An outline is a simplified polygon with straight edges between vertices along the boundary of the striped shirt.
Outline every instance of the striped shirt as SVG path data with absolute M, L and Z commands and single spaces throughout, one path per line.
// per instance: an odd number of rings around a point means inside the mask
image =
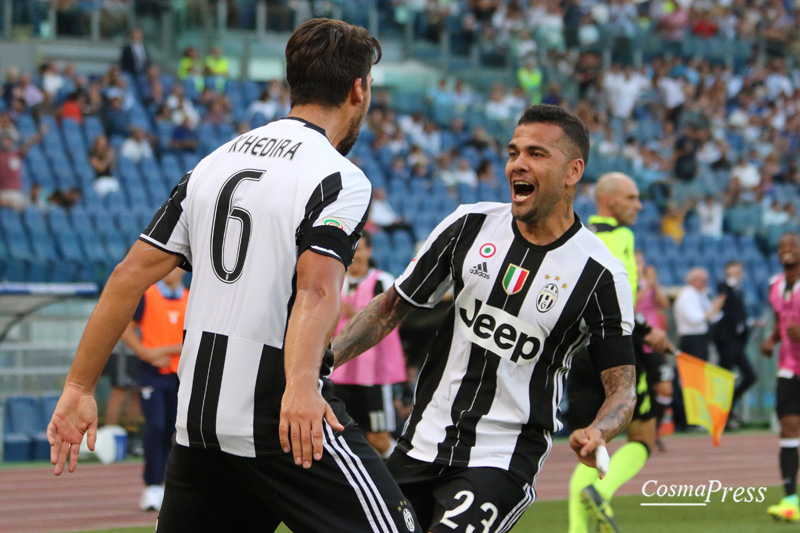
M 280 450 L 278 431 L 280 404 L 285 385 L 283 342 L 294 299 L 296 260 L 306 249 L 341 260 L 348 267 L 367 216 L 371 187 L 363 173 L 333 148 L 322 129 L 300 119 L 281 119 L 242 135 L 217 149 L 181 180 L 140 238 L 147 244 L 184 257 L 183 267 L 194 271 L 185 322 L 184 342 L 179 370 L 180 386 L 178 396 L 177 443 L 186 446 L 218 450 L 248 458 Z M 325 395 L 333 387 L 328 378 L 332 361 L 325 360 L 320 371 L 320 385 Z
M 461 206 L 435 229 L 394 287 L 402 297 L 415 306 L 432 307 L 453 287 L 455 302 L 421 368 L 412 411 L 397 448 L 418 460 L 455 466 L 496 467 L 512 471 L 533 482 L 550 447 L 550 433 L 562 429 L 558 410 L 572 356 L 588 342 L 599 371 L 621 364 L 634 364 L 630 336 L 633 323 L 632 295 L 626 271 L 604 244 L 577 220 L 560 238 L 545 247 L 531 244 L 519 232 L 509 204 L 483 203 Z

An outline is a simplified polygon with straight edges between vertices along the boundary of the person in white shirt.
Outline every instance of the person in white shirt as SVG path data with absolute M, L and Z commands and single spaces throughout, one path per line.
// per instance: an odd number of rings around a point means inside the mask
M 722 203 L 709 194 L 703 202 L 698 203 L 696 210 L 700 224 L 700 235 L 708 236 L 719 239 L 722 236 L 723 216 L 724 209 Z
M 373 191 L 369 217 L 369 221 L 376 226 L 390 234 L 398 230 L 406 231 L 415 243 L 416 238 L 411 225 L 406 219 L 398 214 L 386 199 L 386 192 L 384 188 L 375 188 Z
M 674 304 L 674 312 L 677 332 L 680 337 L 679 344 L 679 350 L 704 360 L 708 360 L 709 325 L 721 318 L 720 312 L 725 300 L 725 295 L 718 296 L 712 300 L 709 296 L 707 291 L 708 279 L 708 272 L 703 267 L 692 267 L 686 277 L 686 284 L 681 290 Z
M 151 159 L 154 157 L 151 145 L 147 138 L 146 133 L 140 128 L 133 127 L 132 130 L 132 135 L 125 140 L 120 151 L 120 155 L 138 164 L 143 159 Z
M 732 170 L 731 176 L 739 179 L 741 186 L 746 189 L 752 189 L 759 185 L 761 178 L 757 168 L 741 156 Z

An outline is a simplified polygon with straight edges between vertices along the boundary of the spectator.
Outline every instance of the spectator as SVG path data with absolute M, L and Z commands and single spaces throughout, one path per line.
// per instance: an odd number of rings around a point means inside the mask
M 100 88 L 100 84 L 97 82 L 93 82 L 89 86 L 86 96 L 82 101 L 81 106 L 83 116 L 99 116 L 102 112 L 104 104 L 102 94 Z
M 83 112 L 80 95 L 77 91 L 73 91 L 67 96 L 61 109 L 61 115 L 62 119 L 68 119 L 72 120 L 78 124 L 83 124 Z
M 126 139 L 122 145 L 120 151 L 120 155 L 138 164 L 143 159 L 151 159 L 154 157 L 151 144 L 147 137 L 146 132 L 142 129 L 134 126 L 131 130 L 131 136 Z
M 497 184 L 497 179 L 493 165 L 491 161 L 487 159 L 484 159 L 480 161 L 476 174 L 478 183 L 484 183 L 494 188 Z
M 695 209 L 699 220 L 700 226 L 699 230 L 701 235 L 719 239 L 722 237 L 723 229 L 723 222 L 724 210 L 722 202 L 713 195 L 707 195 L 703 201 L 697 204 Z
M 661 230 L 664 235 L 671 237 L 677 245 L 681 242 L 685 232 L 684 225 L 684 221 L 686 213 L 686 208 L 675 204 L 674 202 L 669 202 L 666 212 L 662 216 Z
M 8 113 L 0 112 L 0 135 L 7 136 L 11 139 L 14 144 L 18 143 L 20 140 L 20 134 L 11 118 Z
M 130 132 L 130 117 L 128 112 L 123 109 L 123 101 L 121 95 L 115 92 L 112 92 L 109 106 L 105 109 L 104 116 L 104 127 L 106 135 L 110 137 L 118 136 L 123 137 L 127 137 Z
M 272 98 L 268 89 L 261 92 L 259 99 L 253 101 L 247 108 L 246 116 L 248 121 L 252 121 L 257 114 L 262 114 L 264 122 L 269 122 L 275 118 L 277 109 L 277 105 L 276 100 Z
M 44 136 L 42 131 L 26 141 L 21 147 L 17 148 L 13 139 L 8 133 L 0 133 L 0 207 L 10 207 L 22 211 L 28 202 L 23 191 L 22 170 L 22 162 L 25 155 L 31 146 L 40 142 Z
M 791 219 L 791 215 L 778 200 L 774 200 L 768 207 L 764 209 L 762 216 L 761 225 L 765 227 L 774 226 L 780 226 L 789 223 Z
M 185 97 L 185 92 L 183 86 L 179 84 L 175 84 L 172 94 L 167 99 L 166 104 L 171 111 L 171 120 L 174 125 L 179 125 L 188 120 L 191 127 L 194 128 L 199 124 L 200 116 L 189 98 Z
M 113 169 L 115 162 L 115 150 L 109 145 L 107 136 L 101 134 L 96 139 L 89 153 L 89 161 L 95 173 L 94 188 L 95 192 L 101 197 L 103 197 L 110 193 L 119 191 L 120 187 L 119 183 L 113 175 Z
M 198 92 L 203 90 L 204 86 L 204 80 L 203 76 L 204 70 L 203 66 L 197 57 L 197 53 L 194 47 L 187 47 L 184 51 L 178 67 L 178 78 L 183 81 L 190 80 L 193 84 Z
M 453 173 L 453 177 L 457 185 L 463 184 L 473 188 L 478 186 L 478 180 L 476 172 L 471 167 L 468 160 L 463 157 L 458 159 L 457 167 Z
M 708 272 L 702 267 L 692 267 L 686 277 L 686 284 L 680 291 L 674 303 L 675 320 L 677 332 L 680 338 L 679 343 L 680 350 L 703 360 L 708 361 L 709 326 L 721 318 L 720 311 L 726 300 L 726 294 L 719 295 L 712 300 L 708 294 Z
M 410 223 L 402 216 L 398 215 L 386 199 L 386 189 L 379 187 L 374 189 L 373 193 L 369 218 L 370 223 L 390 234 L 396 231 L 406 231 L 415 243 L 416 240 L 413 229 Z
M 43 64 L 40 69 L 41 84 L 44 91 L 48 96 L 50 100 L 54 100 L 61 88 L 65 86 L 65 81 L 61 74 L 58 71 L 57 65 L 54 62 L 50 61 Z
M 174 128 L 171 141 L 172 148 L 179 151 L 187 153 L 195 153 L 199 145 L 199 138 L 197 133 L 192 126 L 188 118 L 185 118 L 183 122 Z
M 229 61 L 227 57 L 222 56 L 220 46 L 212 46 L 210 53 L 205 57 L 204 68 L 205 74 L 214 78 L 214 83 L 217 91 L 222 92 L 225 90 L 225 84 L 230 75 L 229 65 Z
M 13 91 L 16 98 L 21 98 L 25 103 L 26 107 L 32 110 L 36 115 L 45 100 L 45 95 L 37 86 L 32 83 L 30 74 L 24 73 L 19 78 L 19 80 Z
M 128 43 L 122 48 L 120 61 L 120 65 L 123 71 L 135 76 L 143 75 L 147 70 L 150 64 L 150 58 L 143 41 L 143 34 L 140 28 L 133 28 L 130 32 Z
M 541 103 L 542 95 L 543 74 L 537 63 L 535 56 L 531 55 L 526 60 L 524 65 L 518 69 L 517 76 L 520 86 L 525 92 L 529 99 L 529 105 L 536 105 Z
M 647 83 L 632 67 L 626 66 L 621 75 L 616 75 L 609 73 L 604 81 L 604 89 L 608 98 L 610 111 L 612 116 L 621 119 L 629 119 Z
M 713 339 L 719 355 L 719 365 L 732 372 L 737 367 L 740 374 L 740 379 L 734 391 L 732 407 L 728 420 L 728 429 L 739 429 L 740 423 L 734 409 L 743 395 L 755 382 L 757 378 L 755 371 L 745 351 L 749 334 L 748 320 L 742 283 L 744 279 L 743 263 L 734 260 L 728 262 L 725 266 L 725 280 L 718 285 L 716 293 L 725 297 L 724 302 L 721 308 L 721 317 L 713 327 Z
M 14 66 L 8 66 L 4 72 L 4 80 L 2 88 L 2 98 L 6 107 L 11 107 L 12 102 L 15 97 L 14 90 L 19 80 L 19 69 Z
M 731 172 L 731 176 L 738 179 L 741 186 L 745 189 L 752 189 L 759 185 L 761 179 L 758 168 L 743 157 L 740 157 Z
M 501 83 L 494 83 L 491 93 L 485 107 L 485 114 L 488 119 L 498 121 L 506 121 L 510 119 L 512 115 L 512 111 L 505 97 L 505 89 Z

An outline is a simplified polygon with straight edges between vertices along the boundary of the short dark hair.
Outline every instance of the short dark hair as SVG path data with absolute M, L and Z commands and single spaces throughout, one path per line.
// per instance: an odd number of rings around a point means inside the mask
M 361 77 L 362 85 L 366 87 L 368 75 L 372 66 L 380 61 L 382 54 L 380 43 L 365 28 L 352 25 L 342 21 L 322 18 L 316 18 L 305 22 L 294 31 L 286 46 L 286 75 L 290 90 L 291 106 L 313 104 L 329 107 L 338 107 L 345 102 L 354 81 Z
M 725 263 L 725 270 L 733 266 L 743 266 L 742 262 L 738 260 L 730 260 Z
M 578 150 L 585 164 L 588 164 L 589 159 L 590 143 L 589 131 L 579 118 L 561 107 L 553 105 L 540 104 L 532 106 L 525 110 L 518 122 L 518 126 L 526 124 L 541 123 L 554 124 L 560 127 L 566 136 Z

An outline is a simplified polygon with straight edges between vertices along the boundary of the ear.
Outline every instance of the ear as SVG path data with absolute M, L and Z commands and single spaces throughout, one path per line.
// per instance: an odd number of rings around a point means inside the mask
M 350 103 L 354 105 L 360 105 L 364 100 L 364 90 L 363 81 L 361 77 L 356 78 L 351 87 L 349 98 L 350 98 Z
M 581 178 L 585 168 L 585 161 L 581 158 L 576 158 L 567 163 L 567 172 L 565 181 L 565 185 L 570 186 L 575 186 Z

